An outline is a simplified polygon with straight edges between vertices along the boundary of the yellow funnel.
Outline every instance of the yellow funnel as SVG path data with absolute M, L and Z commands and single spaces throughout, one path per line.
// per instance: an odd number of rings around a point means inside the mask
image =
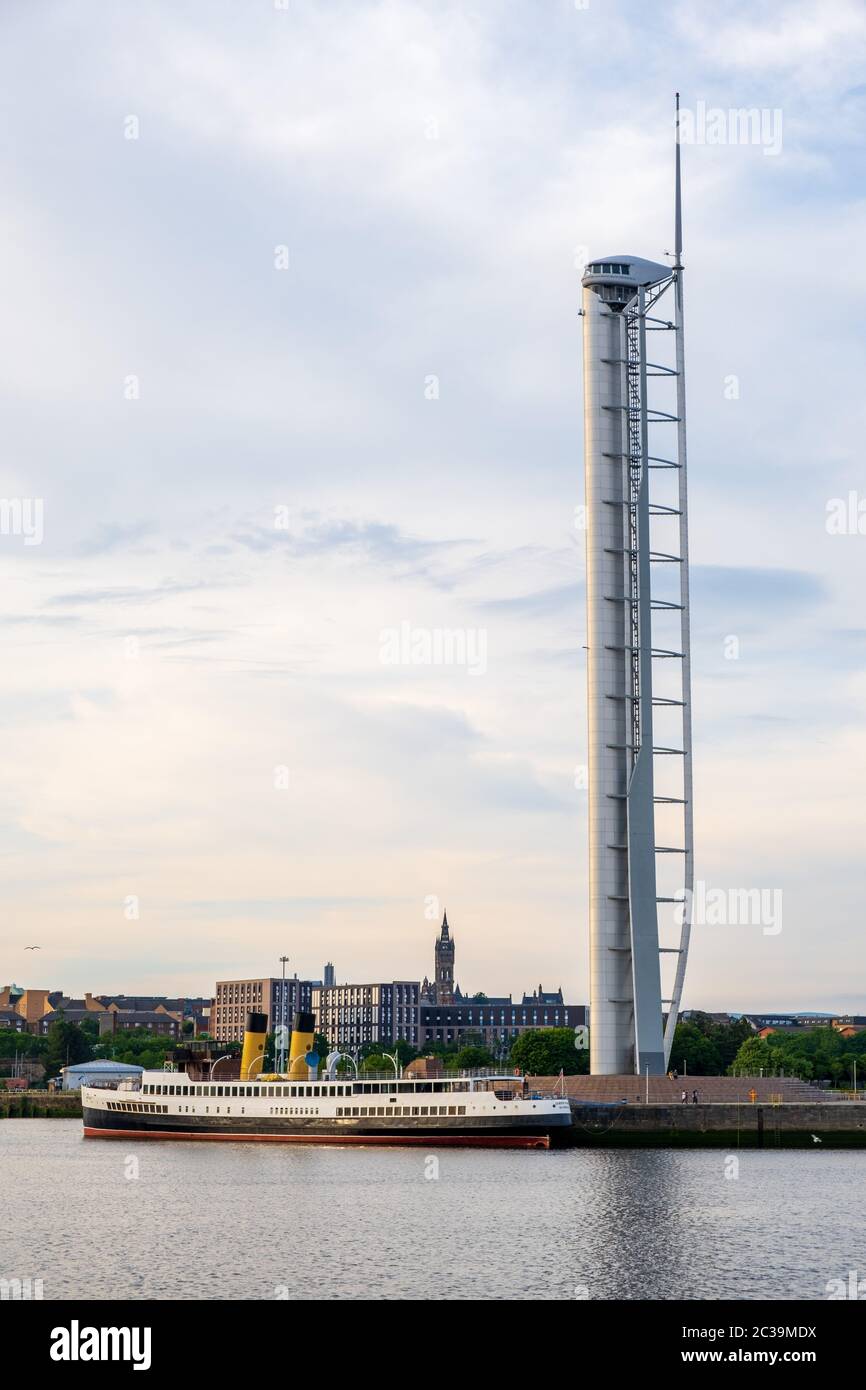
M 265 1014 L 250 1011 L 247 1016 L 243 1042 L 240 1075 L 242 1081 L 255 1079 L 260 1070 L 266 1042 L 267 1030 L 267 1019 Z
M 310 1051 L 314 1043 L 315 1014 L 306 1012 L 298 1012 L 294 1014 L 290 1048 L 289 1075 L 294 1079 L 307 1079 L 308 1073 L 308 1067 L 304 1060 L 305 1054 Z

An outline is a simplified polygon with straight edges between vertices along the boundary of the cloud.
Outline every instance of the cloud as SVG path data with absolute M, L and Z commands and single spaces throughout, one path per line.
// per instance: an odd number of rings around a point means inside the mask
M 505 613 L 523 617 L 555 616 L 567 612 L 573 612 L 577 620 L 583 621 L 582 607 L 583 587 L 579 581 L 555 586 L 528 594 L 489 599 L 479 605 L 482 609 L 492 613 Z
M 207 12 L 156 0 L 105 22 L 87 6 L 18 8 L 3 90 L 17 117 L 15 145 L 0 151 L 6 334 L 0 347 L 6 441 L 0 495 L 45 497 L 46 543 L 33 555 L 2 547 L 5 712 L 26 734 L 8 742 L 2 797 L 6 907 L 55 956 L 39 963 L 68 989 L 211 989 L 214 975 L 268 973 L 284 946 L 307 975 L 337 953 L 340 978 L 419 977 L 429 966 L 428 895 L 445 897 L 460 936 L 461 982 L 500 993 L 559 976 L 573 998 L 587 995 L 585 803 L 573 773 L 585 760 L 583 554 L 573 510 L 581 501 L 580 256 L 619 245 L 660 259 L 671 239 L 672 96 L 658 73 L 676 70 L 686 104 L 783 108 L 784 146 L 777 159 L 734 144 L 684 149 L 698 854 L 712 873 L 793 884 L 785 934 L 747 973 L 725 943 L 699 941 L 691 960 L 687 1002 L 717 1008 L 830 998 L 862 912 L 862 537 L 826 535 L 826 501 L 862 487 L 862 199 L 863 7 L 732 3 L 720 14 L 682 7 L 663 27 L 635 0 L 615 7 L 371 0 L 250 7 L 214 0 Z M 487 672 L 380 664 L 379 634 L 406 619 L 429 630 L 483 626 L 489 635 Z M 121 911 L 126 894 L 139 893 L 144 915 L 134 932 Z M 723 637 L 742 635 L 739 660 L 726 660 Z M 124 138 L 127 113 L 139 118 L 139 139 Z M 287 507 L 289 530 L 273 527 L 276 506 Z M 275 790 L 274 768 L 286 766 L 288 790 Z
M 138 541 L 153 535 L 157 529 L 154 522 L 140 521 L 124 525 L 120 523 L 102 523 L 91 538 L 82 545 L 82 553 L 89 555 L 96 555 L 109 553 L 121 548 L 125 549 Z

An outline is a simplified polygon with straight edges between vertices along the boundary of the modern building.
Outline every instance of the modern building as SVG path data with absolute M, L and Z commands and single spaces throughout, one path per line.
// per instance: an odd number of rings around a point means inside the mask
M 506 1056 L 513 1041 L 524 1032 L 547 1028 L 574 1028 L 588 1023 L 588 1008 L 584 1005 L 566 1005 L 561 991 L 544 993 L 539 985 L 539 990 L 517 1002 L 510 998 L 486 998 L 482 995 L 447 1005 L 424 1004 L 421 1008 L 422 1044 L 440 1043 L 449 1044 L 463 1040 L 479 1039 L 496 1055 Z
M 587 668 L 591 1071 L 600 1074 L 664 1075 L 680 1004 L 689 939 L 693 852 L 692 831 L 691 716 L 682 255 L 679 128 L 676 147 L 675 249 L 672 267 L 629 254 L 599 257 L 587 265 L 582 279 L 586 514 Z M 682 904 L 676 942 L 661 944 L 657 903 Z M 669 985 L 662 986 L 662 955 L 675 962 Z
M 323 981 L 324 987 L 329 988 L 336 985 L 336 974 L 334 964 L 329 962 L 324 966 Z
M 316 1031 L 324 1036 L 332 1047 L 351 1052 L 366 1044 L 391 1043 L 399 1039 L 417 1048 L 421 1039 L 419 1014 L 420 986 L 417 981 L 393 981 L 369 984 L 315 985 L 312 990 L 312 1010 L 316 1017 Z
M 294 1011 L 309 1012 L 312 1007 L 312 991 L 320 982 L 300 979 L 296 975 L 283 980 L 279 977 L 239 980 L 217 981 L 208 1030 L 213 1038 L 228 1041 L 240 1041 L 243 1036 L 247 1011 L 264 1013 L 267 1019 L 267 1031 L 272 1033 L 281 1022 L 290 1030 Z
M 62 1078 L 61 1089 L 66 1090 L 80 1089 L 81 1085 L 96 1086 L 102 1085 L 115 1086 L 119 1081 L 140 1077 L 143 1067 L 106 1060 L 97 1060 L 72 1065 L 62 1068 L 60 1074 Z

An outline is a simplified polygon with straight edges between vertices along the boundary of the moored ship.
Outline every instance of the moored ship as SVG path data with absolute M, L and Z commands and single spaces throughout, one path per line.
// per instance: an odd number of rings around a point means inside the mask
M 295 1015 L 288 1070 L 285 1074 L 256 1075 L 264 1054 L 265 1016 L 249 1014 L 238 1080 L 196 1079 L 182 1071 L 144 1071 L 137 1089 L 81 1087 L 84 1131 L 87 1137 L 257 1141 L 334 1144 L 518 1147 L 547 1148 L 572 1122 L 568 1099 L 532 1092 L 525 1078 L 508 1074 L 462 1073 L 458 1075 L 379 1077 L 337 1075 L 338 1053 L 328 1057 L 325 1077 L 318 1077 L 318 1059 L 312 1054 L 314 1018 L 309 1014 Z

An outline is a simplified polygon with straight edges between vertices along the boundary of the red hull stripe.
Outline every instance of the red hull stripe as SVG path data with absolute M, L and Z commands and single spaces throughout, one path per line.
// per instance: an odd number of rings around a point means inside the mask
M 150 1130 L 106 1129 L 84 1126 L 85 1137 L 128 1139 L 218 1140 L 236 1142 L 278 1142 L 282 1143 L 384 1145 L 398 1146 L 421 1145 L 431 1148 L 446 1146 L 474 1146 L 501 1148 L 549 1148 L 550 1140 L 547 1134 L 532 1136 L 467 1136 L 443 1135 L 439 1137 L 426 1136 L 368 1135 L 322 1135 L 235 1133 L 200 1133 Z

